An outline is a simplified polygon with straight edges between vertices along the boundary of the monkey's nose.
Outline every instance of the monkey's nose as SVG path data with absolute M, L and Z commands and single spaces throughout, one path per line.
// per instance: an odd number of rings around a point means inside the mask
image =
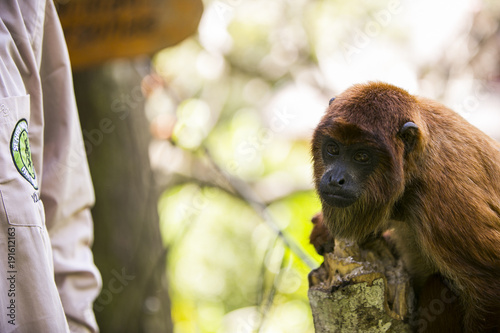
M 332 176 L 330 179 L 329 184 L 329 186 L 334 187 L 342 187 L 345 183 L 345 178 L 341 176 L 340 177 L 336 177 Z

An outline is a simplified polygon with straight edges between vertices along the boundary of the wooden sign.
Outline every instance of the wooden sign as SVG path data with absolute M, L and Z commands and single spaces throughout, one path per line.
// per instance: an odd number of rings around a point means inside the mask
M 147 54 L 151 54 L 164 48 L 174 45 L 196 32 L 203 9 L 202 0 L 60 0 L 57 6 L 58 11 L 65 35 L 73 68 L 78 69 L 98 64 L 114 58 L 127 58 Z

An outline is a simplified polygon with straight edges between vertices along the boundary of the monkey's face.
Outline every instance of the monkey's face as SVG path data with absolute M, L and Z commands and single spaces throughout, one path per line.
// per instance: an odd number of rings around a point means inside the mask
M 322 164 L 325 170 L 319 181 L 318 191 L 323 202 L 332 207 L 348 207 L 357 201 L 361 195 L 368 177 L 377 169 L 379 159 L 377 152 L 371 147 L 362 143 L 358 143 L 346 145 L 329 137 L 324 137 L 321 149 Z
M 412 165 L 414 169 L 416 155 L 413 151 L 422 149 L 423 145 L 418 124 L 420 122 L 417 100 L 405 91 L 386 84 L 355 85 L 331 100 L 325 114 L 313 133 L 312 144 L 312 152 L 315 187 L 321 199 L 324 222 L 334 237 L 361 240 L 378 230 L 382 230 L 387 226 L 395 205 L 404 193 L 406 181 L 412 175 L 406 171 Z
M 313 143 L 313 158 L 315 181 L 316 188 L 321 200 L 324 222 L 334 237 L 355 240 L 363 240 L 383 225 L 390 213 L 391 197 L 396 196 L 393 192 L 395 187 L 388 184 L 394 182 L 394 178 L 389 170 L 394 170 L 387 153 L 382 146 L 376 144 L 369 134 L 351 124 L 328 122 L 326 126 L 320 125 L 314 136 Z M 342 133 L 350 133 L 347 137 Z

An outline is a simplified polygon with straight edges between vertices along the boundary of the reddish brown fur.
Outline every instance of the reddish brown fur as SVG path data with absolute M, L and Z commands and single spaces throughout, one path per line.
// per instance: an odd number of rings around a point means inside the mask
M 458 319 L 463 317 L 463 312 L 461 308 L 457 297 L 442 280 L 440 275 L 435 274 L 430 276 L 423 287 L 419 297 L 419 310 L 418 317 L 410 322 L 414 325 L 418 333 L 428 333 L 437 332 L 442 333 L 446 332 L 455 333 L 460 333 L 464 331 L 461 323 Z
M 313 136 L 312 147 L 315 181 L 317 187 L 325 169 L 321 156 L 322 137 L 329 136 L 345 144 L 366 142 L 378 149 L 385 158 L 368 180 L 363 194 L 357 202 L 347 208 L 335 208 L 323 203 L 323 212 L 326 225 L 335 236 L 360 240 L 368 237 L 371 233 L 394 227 L 399 250 L 410 272 L 414 275 L 417 286 L 421 287 L 430 275 L 438 273 L 447 278 L 460 298 L 464 313 L 464 329 L 468 332 L 477 332 L 491 328 L 498 329 L 500 313 L 500 151 L 496 142 L 474 127 L 453 111 L 438 103 L 427 99 L 413 96 L 401 89 L 384 83 L 371 83 L 352 87 L 336 98 L 327 110 Z M 404 143 L 398 135 L 399 131 L 408 120 L 418 125 L 418 135 L 415 147 L 406 155 Z
M 329 252 L 333 252 L 334 246 L 334 240 L 331 236 L 326 226 L 323 222 L 323 218 L 322 213 L 318 213 L 312 218 L 312 222 L 314 225 L 313 229 L 310 235 L 310 242 L 315 248 L 318 254 L 323 255 Z

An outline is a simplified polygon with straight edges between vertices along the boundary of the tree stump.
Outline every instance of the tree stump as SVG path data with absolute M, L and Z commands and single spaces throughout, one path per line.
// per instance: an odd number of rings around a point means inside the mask
M 414 310 L 414 295 L 410 282 L 410 278 L 403 266 L 402 261 L 393 255 L 385 239 L 381 238 L 366 243 L 360 248 L 357 244 L 343 240 L 328 240 L 335 244 L 323 245 L 323 248 L 333 248 L 333 252 L 325 253 L 323 264 L 317 269 L 312 271 L 309 276 L 309 282 L 310 286 L 308 294 L 312 311 L 316 333 L 345 332 L 413 332 L 408 322 Z

